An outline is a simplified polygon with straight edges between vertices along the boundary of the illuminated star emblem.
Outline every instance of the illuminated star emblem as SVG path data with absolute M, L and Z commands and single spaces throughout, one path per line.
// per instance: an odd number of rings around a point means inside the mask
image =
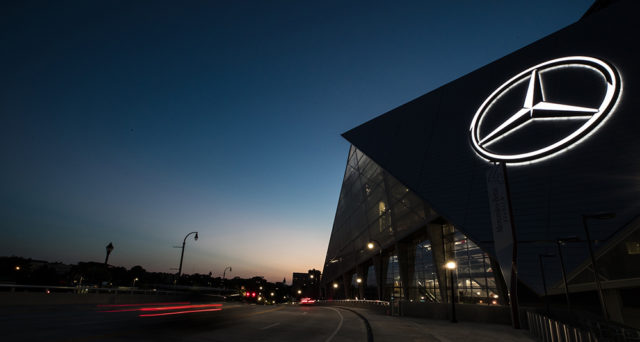
M 533 70 L 531 73 L 527 94 L 524 101 L 523 108 L 518 111 L 498 127 L 483 138 L 479 144 L 485 146 L 536 118 L 563 118 L 567 119 L 574 118 L 581 118 L 588 119 L 593 114 L 598 112 L 598 108 L 590 108 L 549 102 L 545 101 L 541 83 L 537 70 Z
M 534 160 L 554 153 L 578 141 L 589 132 L 594 130 L 601 121 L 611 110 L 619 94 L 619 78 L 612 67 L 600 60 L 589 57 L 564 57 L 539 64 L 524 71 L 507 81 L 492 93 L 479 108 L 474 117 L 470 128 L 472 147 L 482 156 L 493 161 L 518 162 Z M 566 70 L 568 68 L 581 68 L 600 74 L 605 86 L 604 96 L 599 106 L 595 107 L 578 106 L 573 104 L 548 101 L 545 96 L 540 72 L 558 69 Z M 530 123 L 539 120 L 581 120 L 586 121 L 579 128 L 558 140 L 543 147 L 520 153 L 502 154 L 491 150 L 490 145 L 511 134 Z M 481 134 L 480 127 L 490 107 L 503 95 L 512 90 L 513 86 L 528 81 L 527 91 L 521 108 L 486 134 Z

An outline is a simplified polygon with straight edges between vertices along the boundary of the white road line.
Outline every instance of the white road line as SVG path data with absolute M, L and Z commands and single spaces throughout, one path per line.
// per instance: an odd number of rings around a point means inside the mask
M 280 324 L 281 323 L 277 322 L 275 323 L 274 323 L 265 327 L 261 328 L 261 330 L 265 330 L 276 326 Z
M 322 308 L 331 310 L 335 311 L 338 315 L 340 319 L 339 323 L 335 330 L 334 331 L 325 341 L 326 342 L 330 342 L 335 336 L 341 328 L 343 324 L 343 317 L 340 311 L 334 308 L 328 307 L 322 307 Z

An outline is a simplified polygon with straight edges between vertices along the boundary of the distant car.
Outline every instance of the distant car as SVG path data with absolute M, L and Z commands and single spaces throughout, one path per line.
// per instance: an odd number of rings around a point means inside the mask
M 300 299 L 300 304 L 303 305 L 307 305 L 314 304 L 315 302 L 315 300 L 308 297 L 307 297 Z

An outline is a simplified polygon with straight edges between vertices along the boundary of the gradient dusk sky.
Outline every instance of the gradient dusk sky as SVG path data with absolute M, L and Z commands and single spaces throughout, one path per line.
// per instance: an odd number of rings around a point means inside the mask
M 162 1 L 33 1 L 11 0 L 0 3 L 0 159 L 0 257 L 13 255 L 60 262 L 104 261 L 106 244 L 114 242 L 109 264 L 128 267 L 139 265 L 150 271 L 171 272 L 178 267 L 181 241 L 190 231 L 199 231 L 199 241 L 187 240 L 183 272 L 221 274 L 226 265 L 234 268 L 227 276 L 264 276 L 270 281 L 291 280 L 291 273 L 322 268 L 331 230 L 349 146 L 339 134 L 577 21 L 591 4 L 591 0 L 561 1 Z

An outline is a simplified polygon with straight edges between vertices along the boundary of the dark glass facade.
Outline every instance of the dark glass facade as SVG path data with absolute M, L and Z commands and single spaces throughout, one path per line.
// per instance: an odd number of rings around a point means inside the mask
M 404 299 L 427 302 L 438 302 L 447 301 L 451 294 L 450 277 L 444 270 L 444 260 L 455 260 L 458 266 L 454 272 L 457 301 L 467 303 L 497 303 L 499 297 L 488 255 L 467 237 L 448 224 L 436 224 L 431 230 L 431 235 L 435 235 L 440 247 L 435 249 L 442 255 L 436 258 L 426 228 L 428 220 L 438 216 L 425 202 L 355 147 L 351 147 L 349 156 L 324 272 L 324 279 L 336 279 L 348 288 L 333 290 L 337 297 L 379 299 Z M 378 293 L 377 271 L 383 274 L 382 292 Z M 408 277 L 401 277 L 401 260 L 406 265 Z M 397 241 L 407 241 L 408 246 L 404 248 L 397 247 Z M 377 254 L 380 258 L 379 267 L 370 259 Z M 357 264 L 362 264 L 360 272 L 355 269 Z M 425 232 L 416 234 L 422 227 Z M 373 241 L 373 249 L 367 245 Z M 344 279 L 339 278 L 344 274 L 348 276 Z
M 597 7 L 572 25 L 432 91 L 342 134 L 351 145 L 322 276 L 326 297 L 337 298 L 399 299 L 412 301 L 447 302 L 453 294 L 455 302 L 505 305 L 509 295 L 500 267 L 517 262 L 517 285 L 532 303 L 546 292 L 561 302 L 564 297 L 575 298 L 575 305 L 599 313 L 600 299 L 607 303 L 609 319 L 640 327 L 640 303 L 628 295 L 640 289 L 640 163 L 640 115 L 640 67 L 640 49 L 633 33 L 639 31 L 635 13 L 640 12 L 640 1 L 618 0 Z M 504 259 L 494 239 L 494 227 L 487 174 L 500 161 L 509 179 L 502 182 L 507 187 L 512 216 L 508 218 L 517 239 L 517 259 Z M 511 161 L 499 158 L 547 150 L 541 158 Z M 510 130 L 493 143 L 481 140 L 494 133 Z M 453 272 L 444 268 L 446 261 L 455 260 L 458 266 Z M 475 121 L 483 110 L 495 116 Z M 577 108 L 584 112 L 580 117 L 565 113 Z M 494 160 L 487 150 L 499 150 Z M 353 275 L 365 281 L 353 285 Z M 589 244 L 597 264 L 593 267 Z M 568 284 L 565 288 L 562 268 Z M 558 140 L 566 135 L 572 139 Z M 589 131 L 581 130 L 589 124 Z

